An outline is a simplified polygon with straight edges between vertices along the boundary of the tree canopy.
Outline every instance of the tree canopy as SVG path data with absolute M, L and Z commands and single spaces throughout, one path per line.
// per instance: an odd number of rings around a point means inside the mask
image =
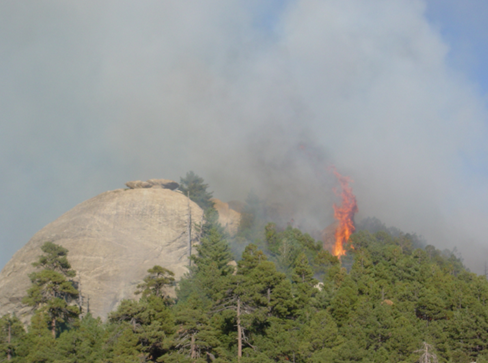
M 209 185 L 204 183 L 204 179 L 197 175 L 192 171 L 187 172 L 186 176 L 180 178 L 180 185 L 179 189 L 186 195 L 189 195 L 189 198 L 200 206 L 204 211 L 210 208 L 213 208 L 214 204 L 211 200 L 212 196 L 212 192 L 207 191 Z
M 51 242 L 46 242 L 40 249 L 45 253 L 39 257 L 38 261 L 33 263 L 34 267 L 42 268 L 42 270 L 29 275 L 32 284 L 27 292 L 27 296 L 23 299 L 23 303 L 36 309 L 36 314 L 46 318 L 49 322 L 53 338 L 57 334 L 61 324 L 68 324 L 77 319 L 80 313 L 80 307 L 76 305 L 75 300 L 80 295 L 74 285 L 74 281 L 70 279 L 76 275 L 75 271 L 71 270 L 71 266 L 67 259 L 68 250 Z
M 15 316 L 9 315 L 0 318 L 0 358 L 18 362 L 335 362 L 484 362 L 488 361 L 488 282 L 486 277 L 469 272 L 454 251 L 441 251 L 432 246 L 418 244 L 418 237 L 380 230 L 373 233 L 363 230 L 352 235 L 350 243 L 354 246 L 341 261 L 323 249 L 321 243 L 296 228 L 283 228 L 254 219 L 252 223 L 264 226 L 254 244 L 246 242 L 238 256 L 233 253 L 229 243 L 242 243 L 242 238 L 233 240 L 224 233 L 215 220 L 208 218 L 188 274 L 177 284 L 175 296 L 171 290 L 174 284 L 173 273 L 161 266 L 154 266 L 135 289 L 140 295 L 139 300 L 123 300 L 104 322 L 88 314 L 79 320 L 63 315 L 65 310 L 77 306 L 69 303 L 77 292 L 70 279 L 74 274 L 67 260 L 67 251 L 53 244 L 43 245 L 44 254 L 34 263 L 41 270 L 31 275 L 32 284 L 24 301 L 37 309 L 27 332 Z M 248 230 L 257 229 L 256 225 L 248 225 Z

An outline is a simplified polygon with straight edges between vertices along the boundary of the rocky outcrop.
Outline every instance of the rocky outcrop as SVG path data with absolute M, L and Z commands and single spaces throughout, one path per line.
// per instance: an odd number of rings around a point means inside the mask
M 122 299 L 133 298 L 136 285 L 141 282 L 148 269 L 158 264 L 173 271 L 178 279 L 187 271 L 189 252 L 188 229 L 188 213 L 190 208 L 193 224 L 201 223 L 203 214 L 201 208 L 180 193 L 159 187 L 126 189 L 120 189 L 103 193 L 78 205 L 36 233 L 28 243 L 14 255 L 0 273 L 0 315 L 14 312 L 24 321 L 28 320 L 31 310 L 22 304 L 21 300 L 30 285 L 28 274 L 36 269 L 31 265 L 42 252 L 40 248 L 47 240 L 69 249 L 68 258 L 77 274 L 75 280 L 80 281 L 86 307 L 88 300 L 91 313 L 104 319 L 107 315 Z M 197 234 L 193 228 L 193 243 L 196 243 Z
M 134 181 L 130 181 L 126 183 L 126 186 L 131 189 L 150 188 L 159 188 L 173 190 L 177 189 L 180 185 L 176 182 L 171 180 L 165 179 L 150 179 L 146 181 L 139 181 L 141 180 Z
M 214 203 L 214 207 L 217 211 L 219 215 L 219 222 L 226 231 L 228 233 L 233 236 L 237 233 L 240 225 L 241 217 L 241 213 L 238 212 L 230 208 L 228 203 L 223 202 L 218 199 L 214 198 L 210 200 Z

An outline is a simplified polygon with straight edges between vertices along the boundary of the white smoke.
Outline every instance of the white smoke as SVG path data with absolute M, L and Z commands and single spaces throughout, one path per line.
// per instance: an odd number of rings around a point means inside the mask
M 204 177 L 221 200 L 243 199 L 252 188 L 263 198 L 278 199 L 325 228 L 332 220 L 333 180 L 317 178 L 316 167 L 299 152 L 300 143 L 315 149 L 324 165 L 335 164 L 340 172 L 353 178 L 361 216 L 373 216 L 408 232 L 416 232 L 438 247 L 460 247 L 470 240 L 481 244 L 487 231 L 482 222 L 487 216 L 486 176 L 474 174 L 467 164 L 484 154 L 486 107 L 472 85 L 446 63 L 449 47 L 425 17 L 425 1 L 415 0 L 354 0 L 292 1 L 270 8 L 257 1 L 89 1 L 74 3 L 47 1 L 3 2 L 0 6 L 2 48 L 0 74 L 2 78 L 0 110 L 4 126 L 0 137 L 2 180 L 0 224 L 3 230 L 1 265 L 38 229 L 78 203 L 107 189 L 122 187 L 125 181 L 163 177 L 177 179 L 191 169 Z M 480 253 L 471 263 L 477 270 L 486 256 Z

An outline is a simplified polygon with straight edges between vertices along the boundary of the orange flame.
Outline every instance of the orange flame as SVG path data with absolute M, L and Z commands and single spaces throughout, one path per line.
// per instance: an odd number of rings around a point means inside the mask
M 354 216 L 358 211 L 356 199 L 349 184 L 352 180 L 348 177 L 343 176 L 337 172 L 333 166 L 332 170 L 334 174 L 338 179 L 341 186 L 341 193 L 339 193 L 335 190 L 336 195 L 340 196 L 342 201 L 341 206 L 334 205 L 334 218 L 339 222 L 335 232 L 335 244 L 333 250 L 333 255 L 339 257 L 344 256 L 346 253 L 344 246 L 353 232 L 355 231 L 354 220 Z

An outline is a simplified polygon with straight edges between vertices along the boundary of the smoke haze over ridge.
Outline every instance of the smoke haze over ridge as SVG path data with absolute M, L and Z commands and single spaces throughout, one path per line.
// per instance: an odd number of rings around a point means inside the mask
M 439 248 L 456 246 L 477 272 L 488 258 L 487 241 L 488 196 L 486 192 L 486 101 L 463 75 L 448 64 L 449 45 L 426 18 L 426 2 L 417 0 L 376 0 L 365 2 L 358 0 L 293 1 L 265 6 L 256 1 L 161 2 L 101 1 L 68 2 L 54 1 L 7 1 L 0 3 L 0 113 L 3 127 L 0 136 L 2 179 L 0 222 L 0 267 L 39 229 L 80 202 L 106 190 L 120 188 L 128 179 L 171 178 L 177 180 L 190 169 L 205 178 L 218 199 L 244 199 L 251 188 L 260 196 L 294 206 L 298 213 L 324 228 L 332 221 L 334 177 L 323 180 L 298 146 L 307 145 L 322 159 L 320 166 L 334 164 L 342 174 L 351 176 L 359 208 L 359 217 L 376 216 L 386 224 L 420 234 Z

